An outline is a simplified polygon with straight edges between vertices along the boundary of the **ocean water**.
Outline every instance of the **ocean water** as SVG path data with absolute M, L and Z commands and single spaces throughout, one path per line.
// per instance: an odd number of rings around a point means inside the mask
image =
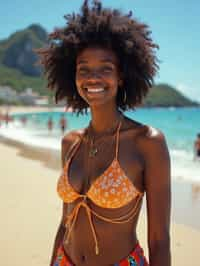
M 200 161 L 194 161 L 194 153 L 193 148 L 194 144 L 194 140 L 198 132 L 200 132 L 200 108 L 150 108 L 152 109 L 143 108 L 124 113 L 129 117 L 142 123 L 150 125 L 159 129 L 164 133 L 169 148 L 172 166 L 172 178 L 174 179 L 200 183 Z M 75 129 L 81 128 L 87 126 L 90 120 L 90 114 L 77 116 L 76 114 L 59 112 L 53 111 L 55 112 L 50 112 L 22 114 L 17 114 L 13 115 L 14 121 L 7 126 L 3 124 L 0 127 L 0 135 L 15 140 L 31 145 L 41 147 L 51 148 L 56 150 L 60 150 L 61 144 L 62 133 L 59 126 L 59 119 L 63 113 L 65 117 L 68 125 L 66 132 Z M 47 125 L 48 118 L 51 117 L 53 121 L 53 128 L 52 132 L 48 132 Z M 20 119 L 24 114 L 27 119 L 26 125 L 23 125 Z

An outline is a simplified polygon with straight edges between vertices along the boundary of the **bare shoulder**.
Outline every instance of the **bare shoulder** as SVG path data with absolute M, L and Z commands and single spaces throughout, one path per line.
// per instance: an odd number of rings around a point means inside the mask
M 125 128 L 124 131 L 128 133 L 129 138 L 133 138 L 133 139 L 135 143 L 141 151 L 144 150 L 144 152 L 151 152 L 151 149 L 156 149 L 162 146 L 166 146 L 166 140 L 164 135 L 161 130 L 158 129 L 153 127 L 128 118 L 129 119 L 125 118 L 127 123 Z M 148 147 L 149 149 L 146 148 Z
M 69 132 L 64 136 L 63 136 L 62 140 L 61 144 L 62 142 L 62 147 L 63 145 L 66 146 L 70 146 L 76 139 L 81 137 L 83 135 L 84 129 L 80 129 L 78 130 L 74 130 Z
M 66 156 L 69 152 L 74 144 L 78 141 L 79 141 L 82 136 L 83 136 L 84 130 L 85 129 L 81 129 L 79 130 L 74 130 L 69 132 L 64 136 L 63 137 L 61 143 L 61 151 L 62 163 L 64 166 L 64 163 Z
M 145 127 L 146 131 L 145 129 L 145 134 L 143 136 L 145 141 L 152 143 L 150 144 L 155 143 L 160 143 L 165 142 L 165 137 L 163 133 L 160 129 L 155 128 L 151 126 L 147 126 L 147 124 Z
M 143 153 L 143 154 L 151 156 L 152 155 L 163 153 L 168 153 L 168 149 L 165 136 L 162 131 L 154 127 L 145 125 L 141 130 L 139 135 L 138 137 L 138 141 L 137 141 L 141 150 Z
M 159 192 L 162 186 L 162 191 L 168 190 L 170 186 L 170 156 L 165 137 L 162 131 L 159 130 L 150 126 L 146 126 L 146 130 L 141 134 L 139 140 L 138 138 L 140 152 L 141 152 L 144 162 L 145 172 L 144 170 L 145 189 L 148 193 L 148 199 L 150 199 L 149 195 L 151 195 L 151 199 L 155 197 L 153 195 L 158 195 L 158 190 Z

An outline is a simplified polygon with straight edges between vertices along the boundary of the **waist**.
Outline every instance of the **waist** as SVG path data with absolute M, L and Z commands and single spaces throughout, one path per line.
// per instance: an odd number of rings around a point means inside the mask
M 133 219 L 127 223 L 115 224 L 111 223 L 101 220 L 94 216 L 92 220 L 95 231 L 95 236 L 96 234 L 98 245 L 100 242 L 100 246 L 105 246 L 107 242 L 108 246 L 113 245 L 113 240 L 115 240 L 117 235 L 117 240 L 121 239 L 124 244 L 128 239 L 132 247 L 137 241 L 137 236 L 136 231 L 138 220 L 139 214 Z M 77 243 L 81 245 L 81 247 L 85 246 L 87 250 L 91 248 L 91 249 L 94 254 L 94 236 L 92 232 L 90 223 L 88 223 L 88 218 L 85 214 L 83 209 L 79 212 L 79 216 L 74 227 L 70 234 L 70 239 L 69 234 L 70 227 L 67 227 L 64 237 L 64 241 L 66 246 L 70 246 L 72 243 L 77 245 Z M 68 241 L 66 240 L 68 236 Z
M 117 233 L 113 232 L 111 237 L 105 236 L 99 239 L 99 248 L 101 252 L 97 256 L 94 252 L 93 248 L 91 244 L 92 239 L 89 237 L 81 237 L 80 232 L 73 232 L 72 240 L 69 245 L 65 245 L 65 243 L 63 240 L 63 249 L 64 251 L 74 263 L 76 265 L 112 265 L 128 255 L 129 254 L 134 251 L 138 244 L 137 237 L 130 234 L 126 234 L 118 236 Z
M 85 216 L 87 217 L 87 228 L 90 228 L 90 234 L 88 231 L 87 235 L 92 235 L 94 244 L 93 247 L 96 255 L 99 255 L 100 251 L 99 246 L 99 238 L 105 231 L 105 227 L 108 227 L 105 223 L 113 225 L 112 226 L 112 228 L 110 225 L 108 232 L 111 232 L 111 236 L 113 236 L 113 228 L 117 228 L 118 226 L 118 230 L 123 232 L 127 230 L 128 226 L 130 227 L 129 231 L 131 236 L 131 230 L 133 230 L 133 227 L 132 222 L 137 219 L 133 218 L 138 216 L 140 204 L 139 205 L 140 200 L 139 199 L 135 205 L 125 214 L 115 218 L 109 218 L 100 214 L 89 207 L 87 203 L 84 201 L 80 201 L 74 208 L 71 212 L 67 219 L 67 225 L 68 229 L 67 236 L 65 243 L 68 244 L 70 240 L 74 230 L 78 229 L 78 224 L 81 224 L 80 229 L 80 234 L 86 235 L 85 231 L 83 229 L 83 225 L 82 223 Z M 100 231 L 98 225 L 100 221 L 104 224 L 103 230 Z M 123 227 L 126 230 L 122 230 Z M 105 236 L 105 240 L 107 237 L 109 236 Z M 91 241 L 87 242 L 91 243 Z M 82 215 L 82 220 L 81 218 Z M 136 227 L 136 222 L 135 225 Z

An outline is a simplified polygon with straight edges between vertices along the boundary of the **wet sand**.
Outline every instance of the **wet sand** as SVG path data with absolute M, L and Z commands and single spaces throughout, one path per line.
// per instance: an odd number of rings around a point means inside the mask
M 64 107 L 59 107 L 51 106 L 53 107 L 47 106 L 0 106 L 0 111 L 2 114 L 8 111 L 10 115 L 11 114 L 16 113 L 14 114 L 21 113 L 30 113 L 45 112 L 49 112 L 53 110 L 60 111 L 64 111 Z

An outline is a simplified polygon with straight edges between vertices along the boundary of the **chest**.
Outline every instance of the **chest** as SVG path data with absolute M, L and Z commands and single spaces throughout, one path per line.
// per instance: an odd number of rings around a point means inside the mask
M 87 142 L 82 142 L 79 146 L 76 152 L 71 159 L 69 164 L 68 171 L 68 180 L 71 185 L 77 192 L 82 193 L 86 193 L 94 182 L 99 179 L 100 180 L 103 175 L 108 172 L 112 174 L 112 166 L 117 158 L 118 164 L 118 168 L 123 171 L 133 184 L 137 188 L 141 191 L 145 190 L 144 189 L 143 183 L 143 175 L 144 165 L 142 156 L 139 151 L 134 144 L 135 143 L 130 143 L 130 140 L 126 138 L 121 138 L 117 147 L 115 140 L 111 139 L 106 140 L 98 143 L 96 145 L 97 152 L 95 156 L 90 157 L 90 147 Z

